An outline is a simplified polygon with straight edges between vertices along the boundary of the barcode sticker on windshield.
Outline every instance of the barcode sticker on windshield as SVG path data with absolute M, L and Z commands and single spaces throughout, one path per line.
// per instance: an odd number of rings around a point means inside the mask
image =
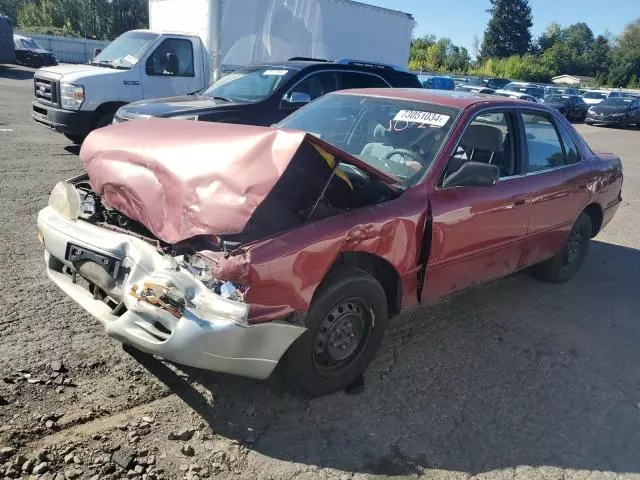
M 288 72 L 288 70 L 268 70 L 264 71 L 263 75 L 268 76 L 283 76 L 287 74 Z
M 442 127 L 445 125 L 450 118 L 450 116 L 434 113 L 432 112 L 418 111 L 400 110 L 393 120 L 396 121 L 401 121 L 424 124 L 433 126 Z

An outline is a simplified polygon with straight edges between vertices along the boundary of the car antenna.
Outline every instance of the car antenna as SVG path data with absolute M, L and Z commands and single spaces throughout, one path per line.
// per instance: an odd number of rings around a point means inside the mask
M 318 197 L 313 207 L 307 217 L 306 221 L 309 221 L 312 217 L 319 204 L 320 200 L 324 197 L 329 185 L 333 178 L 334 177 L 336 168 L 338 169 L 337 164 L 332 170 L 331 174 L 322 191 Z

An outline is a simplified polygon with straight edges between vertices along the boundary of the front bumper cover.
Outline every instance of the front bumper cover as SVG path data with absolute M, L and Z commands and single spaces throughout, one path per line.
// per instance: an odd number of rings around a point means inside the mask
M 247 318 L 245 304 L 224 299 L 207 289 L 203 284 L 184 269 L 177 270 L 171 267 L 171 260 L 157 252 L 154 246 L 132 236 L 110 231 L 80 220 L 73 221 L 64 217 L 52 207 L 47 207 L 38 214 L 38 227 L 44 243 L 48 277 L 69 296 L 104 325 L 107 334 L 142 351 L 185 365 L 260 379 L 267 378 L 291 344 L 306 330 L 302 327 L 276 322 L 249 326 L 242 322 Z M 87 289 L 75 282 L 69 271 L 75 269 L 74 265 L 65 259 L 69 243 L 106 255 L 122 259 L 120 286 L 124 313 L 119 314 L 102 300 L 96 299 Z M 129 293 L 132 287 L 146 282 L 159 280 L 189 294 L 192 304 L 185 309 L 181 319 L 164 310 L 138 300 Z
M 87 135 L 92 129 L 93 115 L 94 111 L 71 111 L 48 105 L 37 101 L 32 101 L 32 119 L 40 124 L 53 129 L 58 132 L 70 135 L 83 136 Z

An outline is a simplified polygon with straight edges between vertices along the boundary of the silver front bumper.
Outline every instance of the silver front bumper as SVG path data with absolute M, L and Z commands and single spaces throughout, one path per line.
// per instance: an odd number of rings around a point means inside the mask
M 141 350 L 184 365 L 261 379 L 267 378 L 291 344 L 304 332 L 305 328 L 277 322 L 250 326 L 245 323 L 248 307 L 243 303 L 225 299 L 207 289 L 201 282 L 184 269 L 177 270 L 172 268 L 170 259 L 160 254 L 153 245 L 131 236 L 107 230 L 80 220 L 70 221 L 52 207 L 47 207 L 38 214 L 38 227 L 45 246 L 45 255 L 48 277 L 69 296 L 103 324 L 108 335 Z M 67 270 L 75 267 L 65 259 L 69 243 L 106 255 L 122 259 L 120 284 L 125 313 L 119 315 L 102 300 L 97 300 L 87 289 L 73 281 Z M 138 300 L 129 293 L 134 285 L 141 285 L 146 282 L 167 284 L 182 292 L 189 292 L 190 304 L 179 319 L 162 309 Z

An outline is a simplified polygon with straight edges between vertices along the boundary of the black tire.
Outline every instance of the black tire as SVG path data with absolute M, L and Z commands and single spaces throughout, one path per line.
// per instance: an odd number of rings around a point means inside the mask
M 382 341 L 388 322 L 388 309 L 386 296 L 381 284 L 366 272 L 361 270 L 336 272 L 316 296 L 305 319 L 306 332 L 290 347 L 282 361 L 281 368 L 288 382 L 300 391 L 314 397 L 327 395 L 346 388 L 362 375 L 374 357 Z
M 81 145 L 84 140 L 87 136 L 80 135 L 76 135 L 64 134 L 65 137 L 72 142 L 77 145 Z
M 113 121 L 113 119 L 115 115 L 115 110 L 111 111 L 107 111 L 98 116 L 94 124 L 94 129 L 102 128 L 111 125 Z
M 583 262 L 588 252 L 590 240 L 593 232 L 591 218 L 584 212 L 580 214 L 568 236 L 562 251 L 553 257 L 539 264 L 532 267 L 532 273 L 538 278 L 545 281 L 558 284 L 566 282 L 573 277 Z

